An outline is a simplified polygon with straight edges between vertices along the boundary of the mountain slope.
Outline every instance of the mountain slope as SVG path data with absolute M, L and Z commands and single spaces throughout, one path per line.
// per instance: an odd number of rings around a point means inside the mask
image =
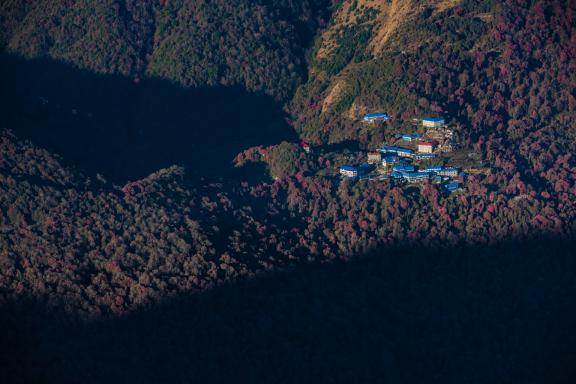
M 337 143 L 371 149 L 395 132 L 409 127 L 411 118 L 429 114 L 444 114 L 461 139 L 462 156 L 475 155 L 487 165 L 483 173 L 469 175 L 463 191 L 453 195 L 431 183 L 404 187 L 385 179 L 347 183 L 329 175 L 350 156 L 350 148 L 338 157 L 327 157 L 330 146 L 323 145 L 316 154 L 307 154 L 294 143 L 265 144 L 244 150 L 236 156 L 236 166 L 268 167 L 275 180 L 222 180 L 204 183 L 176 165 L 118 185 L 75 173 L 39 146 L 3 131 L 0 155 L 0 249 L 2 300 L 28 296 L 68 303 L 70 309 L 90 316 L 123 313 L 181 292 L 203 290 L 222 282 L 312 262 L 345 260 L 373 251 L 414 245 L 444 248 L 486 244 L 531 238 L 573 239 L 576 233 L 575 82 L 574 3 L 567 1 L 519 1 L 484 2 L 467 0 L 460 2 L 418 2 L 419 15 L 394 2 L 382 9 L 367 6 L 376 2 L 342 2 L 331 25 L 317 42 L 306 83 L 299 88 L 290 106 L 298 133 L 314 144 Z M 190 147 L 173 130 L 186 132 L 196 117 L 165 130 L 165 117 L 190 111 L 184 92 L 146 92 L 131 112 L 112 104 L 115 109 L 93 134 L 114 147 L 115 122 L 131 135 L 117 147 L 133 145 L 150 119 L 155 131 L 146 144 L 157 144 L 162 155 L 185 154 Z M 165 29 L 154 46 L 167 50 L 161 56 L 169 61 L 178 56 L 183 35 L 178 26 Z M 213 139 L 196 162 L 200 168 L 222 153 L 219 133 L 209 119 L 201 128 Z M 384 109 L 394 117 L 391 124 L 365 125 L 358 121 L 363 112 Z M 89 98 L 85 109 L 65 113 L 70 132 L 82 128 L 91 103 Z M 188 68 L 188 53 L 171 65 L 146 60 L 146 71 L 159 64 L 160 68 Z M 177 25 L 199 15 L 229 10 L 222 2 L 214 9 L 186 14 Z M 352 26 L 339 25 L 354 5 L 359 11 Z M 145 84 L 131 85 L 119 97 L 139 94 Z M 9 11 L 18 17 L 29 17 L 26 12 L 13 4 Z M 139 111 L 155 104 L 161 107 L 151 115 Z M 255 99 L 250 115 L 266 106 Z M 269 89 L 280 95 L 290 82 Z M 243 20 L 235 20 L 230 30 L 239 30 Z M 87 34 L 104 45 L 108 38 Z M 38 121 L 51 120 L 54 114 L 40 115 Z M 16 33 L 8 46 L 19 47 Z M 51 35 L 26 33 L 27 39 Z M 120 71 L 103 63 L 103 71 Z M 210 113 L 220 122 L 221 110 Z M 78 94 L 70 90 L 71 106 Z M 14 94 L 22 91 L 15 79 Z M 217 159 L 229 166 L 232 158 Z M 152 140 L 165 134 L 170 140 Z M 122 39 L 127 48 L 134 40 Z M 259 138 L 257 129 L 250 139 Z M 242 140 L 242 131 L 233 139 Z M 30 127 L 41 131 L 44 125 Z M 196 148 L 206 143 L 199 139 Z
M 296 117 L 295 127 L 302 136 L 313 143 L 333 143 L 349 140 L 356 140 L 369 147 L 381 145 L 382 138 L 409 126 L 411 118 L 439 114 L 446 116 L 460 138 L 462 147 L 480 149 L 496 170 L 501 169 L 508 179 L 518 172 L 525 181 L 538 188 L 552 188 L 556 180 L 548 169 L 565 156 L 570 158 L 575 149 L 574 134 L 576 47 L 574 43 L 574 3 L 563 1 L 539 1 L 527 2 L 510 0 L 501 2 L 419 2 L 420 15 L 407 14 L 392 2 L 387 12 L 398 11 L 402 17 L 389 14 L 384 17 L 368 1 L 354 12 L 374 16 L 368 22 L 352 24 L 332 25 L 331 30 L 339 32 L 325 34 L 317 47 L 336 45 L 325 51 L 319 50 L 310 71 L 308 82 L 297 91 L 291 109 Z M 383 110 L 392 114 L 393 122 L 381 127 L 367 126 L 358 122 L 364 112 Z M 337 14 L 350 13 L 351 6 L 362 2 L 344 2 Z M 327 34 L 334 42 L 325 43 Z M 573 169 L 573 160 L 569 160 L 569 169 Z M 383 45 L 381 36 L 387 36 Z
M 40 0 L 13 1 L 9 0 L 0 5 L 0 25 L 3 32 L 0 36 L 0 43 L 8 51 L 30 58 L 46 56 L 71 63 L 78 67 L 101 73 L 112 73 L 135 77 L 149 76 L 166 78 L 187 86 L 241 86 L 250 91 L 262 92 L 285 99 L 302 79 L 305 72 L 303 54 L 319 20 L 326 16 L 326 2 L 303 0 L 216 1 L 194 0 L 146 1 L 134 0 L 60 1 Z

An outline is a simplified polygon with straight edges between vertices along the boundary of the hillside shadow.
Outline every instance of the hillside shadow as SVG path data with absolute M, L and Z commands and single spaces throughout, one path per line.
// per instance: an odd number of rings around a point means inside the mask
M 255 145 L 269 145 L 285 141 L 297 141 L 297 135 L 286 122 L 281 106 L 266 96 L 248 93 L 238 88 L 218 88 L 186 89 L 163 80 L 149 79 L 137 81 L 117 76 L 99 75 L 77 70 L 65 64 L 49 60 L 24 60 L 2 55 L 0 59 L 1 79 L 0 96 L 3 112 L 0 117 L 1 126 L 13 130 L 18 136 L 32 140 L 35 144 L 60 154 L 66 162 L 90 174 L 100 173 L 110 180 L 121 183 L 143 177 L 161 168 L 175 164 L 185 166 L 193 177 L 216 179 L 235 176 L 230 162 L 239 151 Z
M 239 382 L 256 383 L 484 383 L 571 383 L 576 376 L 576 335 L 575 324 L 576 262 L 570 252 L 575 242 L 535 241 L 487 247 L 432 251 L 425 249 L 382 251 L 351 263 L 300 268 L 297 272 L 278 274 L 215 289 L 202 295 L 180 297 L 151 308 L 120 318 L 83 324 L 47 309 L 42 304 L 23 301 L 4 306 L 0 312 L 0 332 L 4 382 L 65 383 L 193 383 Z

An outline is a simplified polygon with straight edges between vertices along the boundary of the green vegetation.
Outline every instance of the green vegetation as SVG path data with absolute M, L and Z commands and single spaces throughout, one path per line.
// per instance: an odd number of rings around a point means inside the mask
M 30 0 L 25 2 L 9 1 L 1 4 L 0 45 L 10 52 L 31 58 L 45 56 L 71 63 L 80 68 L 107 74 L 120 74 L 133 77 L 149 76 L 166 78 L 185 86 L 241 86 L 250 91 L 266 93 L 278 99 L 287 99 L 305 74 L 304 53 L 318 21 L 325 17 L 326 5 L 322 2 L 304 0 L 298 1 L 285 0 L 259 1 L 236 0 L 232 1 L 180 0 L 145 2 L 133 0 L 124 1 L 118 0 L 77 1 L 70 5 L 66 1 Z
M 240 153 L 235 160 L 235 165 L 240 168 L 250 162 L 262 162 L 266 164 L 268 169 L 269 174 L 272 179 L 285 178 L 295 174 L 300 171 L 307 172 L 312 169 L 316 168 L 314 164 L 299 146 L 294 143 L 283 142 L 279 144 L 265 148 L 263 147 L 254 147 Z
M 337 46 L 334 51 L 330 53 L 329 57 L 318 62 L 316 65 L 319 69 L 327 71 L 331 75 L 337 74 L 353 59 L 357 62 L 361 61 L 367 57 L 364 54 L 365 49 L 372 36 L 372 26 L 368 25 L 355 25 L 351 26 L 347 26 L 340 30 L 338 30 L 332 38 L 336 41 Z
M 318 148 L 317 154 L 306 154 L 292 142 L 244 150 L 236 157 L 236 164 L 265 163 L 274 180 L 252 182 L 228 180 L 192 183 L 186 170 L 176 166 L 163 169 L 139 180 L 119 186 L 78 174 L 45 150 L 3 131 L 0 140 L 0 299 L 31 297 L 66 303 L 67 309 L 88 316 L 123 314 L 177 293 L 202 291 L 220 283 L 310 262 L 345 260 L 381 247 L 416 245 L 432 247 L 478 245 L 543 236 L 566 238 L 576 234 L 576 152 L 573 36 L 576 23 L 574 4 L 563 1 L 503 1 L 488 9 L 476 2 L 430 14 L 417 23 L 398 26 L 398 37 L 374 57 L 362 56 L 370 38 L 361 29 L 339 30 L 342 46 L 321 71 L 315 66 L 289 105 L 298 134 Z M 210 1 L 170 2 L 174 9 L 111 1 L 65 7 L 44 2 L 5 3 L 7 32 L 2 35 L 9 50 L 30 56 L 45 55 L 100 72 L 162 76 L 190 86 L 244 84 L 248 89 L 285 97 L 300 80 L 295 53 L 303 49 L 291 14 L 305 14 L 304 22 L 313 24 L 311 16 L 297 7 L 308 3 L 285 2 Z M 342 183 L 332 176 L 340 162 L 358 160 L 352 152 L 323 157 L 329 144 L 372 148 L 382 142 L 383 134 L 406 126 L 412 117 L 426 114 L 445 115 L 464 147 L 481 155 L 470 160 L 457 152 L 452 159 L 468 165 L 483 160 L 489 169 L 468 179 L 464 191 L 451 195 L 429 183 L 404 189 L 387 181 Z M 394 121 L 389 124 L 359 124 L 364 111 L 386 110 Z M 330 110 L 322 112 L 323 103 L 335 80 L 348 85 Z M 399 41 L 408 42 L 406 51 L 391 49 Z M 148 13 L 156 16 L 153 27 L 145 28 Z M 477 12 L 489 10 L 491 17 L 478 17 Z M 214 158 L 220 154 L 214 144 Z

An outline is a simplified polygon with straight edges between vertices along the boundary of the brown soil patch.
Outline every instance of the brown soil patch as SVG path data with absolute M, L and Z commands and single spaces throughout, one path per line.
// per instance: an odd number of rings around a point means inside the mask
M 344 80 L 338 80 L 329 92 L 323 102 L 322 109 L 322 113 L 323 113 L 329 110 L 331 106 L 335 103 L 340 99 L 342 94 L 346 87 L 346 84 Z

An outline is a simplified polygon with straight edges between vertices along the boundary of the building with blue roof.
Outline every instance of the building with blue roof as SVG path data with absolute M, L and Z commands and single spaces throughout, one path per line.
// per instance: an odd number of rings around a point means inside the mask
M 379 112 L 375 113 L 370 113 L 365 115 L 363 119 L 366 122 L 383 121 L 387 121 L 389 118 L 388 114 L 383 112 Z
M 461 190 L 460 184 L 456 183 L 449 183 L 445 185 L 445 188 L 450 192 L 452 192 Z
M 460 171 L 456 168 L 450 167 L 446 167 L 448 168 L 444 168 L 438 171 L 438 174 L 442 176 L 447 176 L 454 177 L 458 176 L 459 172 Z
M 443 167 L 441 166 L 427 166 L 423 168 L 427 171 L 435 172 L 439 172 L 439 171 L 443 170 Z
M 358 166 L 348 164 L 342 165 L 339 169 L 339 173 L 344 176 L 350 178 L 356 178 L 367 174 L 371 172 L 373 168 L 369 163 L 363 163 Z
M 424 127 L 433 128 L 440 128 L 444 126 L 445 122 L 444 118 L 440 117 L 427 117 L 422 119 L 422 123 Z
M 414 166 L 406 165 L 397 165 L 393 167 L 393 171 L 402 172 L 414 172 L 415 170 Z
M 430 153 L 421 153 L 417 154 L 414 154 L 413 157 L 414 159 L 419 160 L 423 160 L 432 159 L 436 158 L 436 154 Z
M 395 146 L 385 146 L 379 151 L 387 153 L 393 153 L 403 157 L 411 157 L 414 152 L 415 151 L 409 149 Z
M 419 172 L 402 172 L 402 177 L 409 183 L 415 183 L 422 182 L 430 179 L 430 174 L 426 172 L 421 172 L 417 171 Z
M 400 136 L 401 140 L 409 142 L 417 140 L 422 137 L 421 136 L 420 134 L 403 134 Z
M 358 177 L 359 171 L 358 173 L 358 169 L 356 166 L 350 165 L 346 164 L 348 165 L 342 165 L 339 170 L 339 173 L 345 177 L 354 178 Z
M 399 162 L 399 160 L 397 156 L 386 156 L 382 158 L 381 162 L 382 166 L 385 166 L 395 164 Z

